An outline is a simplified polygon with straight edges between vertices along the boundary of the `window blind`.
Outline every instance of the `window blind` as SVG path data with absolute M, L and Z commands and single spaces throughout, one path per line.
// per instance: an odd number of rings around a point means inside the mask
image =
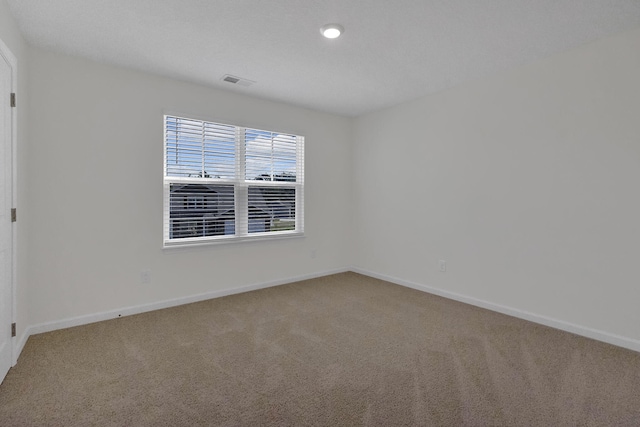
M 297 153 L 297 140 L 296 136 L 290 135 L 286 135 L 252 129 L 245 130 L 245 145 L 246 149 L 245 160 L 245 176 L 247 180 L 279 181 L 290 182 L 296 182 L 298 170 L 297 169 L 298 160 Z
M 238 128 L 232 126 L 167 116 L 165 124 L 166 156 L 166 176 L 183 177 L 194 177 L 234 179 L 236 175 L 236 144 Z

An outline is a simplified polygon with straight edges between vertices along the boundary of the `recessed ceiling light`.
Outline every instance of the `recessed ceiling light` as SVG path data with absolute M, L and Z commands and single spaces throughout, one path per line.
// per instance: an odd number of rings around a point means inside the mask
M 339 37 L 344 31 L 344 29 L 341 25 L 337 24 L 328 24 L 321 27 L 320 31 L 323 36 L 327 38 L 332 39 Z

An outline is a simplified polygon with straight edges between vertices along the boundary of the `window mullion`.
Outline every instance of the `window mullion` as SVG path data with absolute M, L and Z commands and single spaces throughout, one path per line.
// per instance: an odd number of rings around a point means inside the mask
M 236 235 L 245 237 L 248 233 L 248 191 L 246 183 L 245 185 L 246 166 L 245 143 L 245 128 L 238 126 L 236 133 L 236 172 L 235 197 Z
M 203 121 L 202 125 L 201 144 L 201 170 L 200 177 L 204 178 L 206 176 L 205 173 L 205 124 Z
M 270 155 L 271 157 L 270 161 L 271 171 L 271 181 L 275 181 L 274 174 L 274 135 L 275 137 L 274 133 L 271 133 L 271 151 Z

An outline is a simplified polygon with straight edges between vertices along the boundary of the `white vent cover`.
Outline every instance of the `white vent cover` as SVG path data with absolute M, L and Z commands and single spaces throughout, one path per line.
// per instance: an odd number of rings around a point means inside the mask
M 247 87 L 252 85 L 256 82 L 250 80 L 227 74 L 223 76 L 221 80 L 229 83 L 234 84 L 241 86 Z

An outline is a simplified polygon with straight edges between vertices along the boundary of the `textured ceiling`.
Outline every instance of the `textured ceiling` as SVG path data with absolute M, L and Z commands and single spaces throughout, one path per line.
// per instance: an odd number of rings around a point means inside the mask
M 162 75 L 342 115 L 355 116 L 438 91 L 590 42 L 608 35 L 640 27 L 640 0 L 260 0 L 6 0 L 25 37 L 34 46 Z M 319 27 L 332 22 L 343 24 L 346 32 L 339 39 L 328 40 L 321 37 Z M 256 81 L 251 87 L 235 86 L 220 80 L 225 73 Z

